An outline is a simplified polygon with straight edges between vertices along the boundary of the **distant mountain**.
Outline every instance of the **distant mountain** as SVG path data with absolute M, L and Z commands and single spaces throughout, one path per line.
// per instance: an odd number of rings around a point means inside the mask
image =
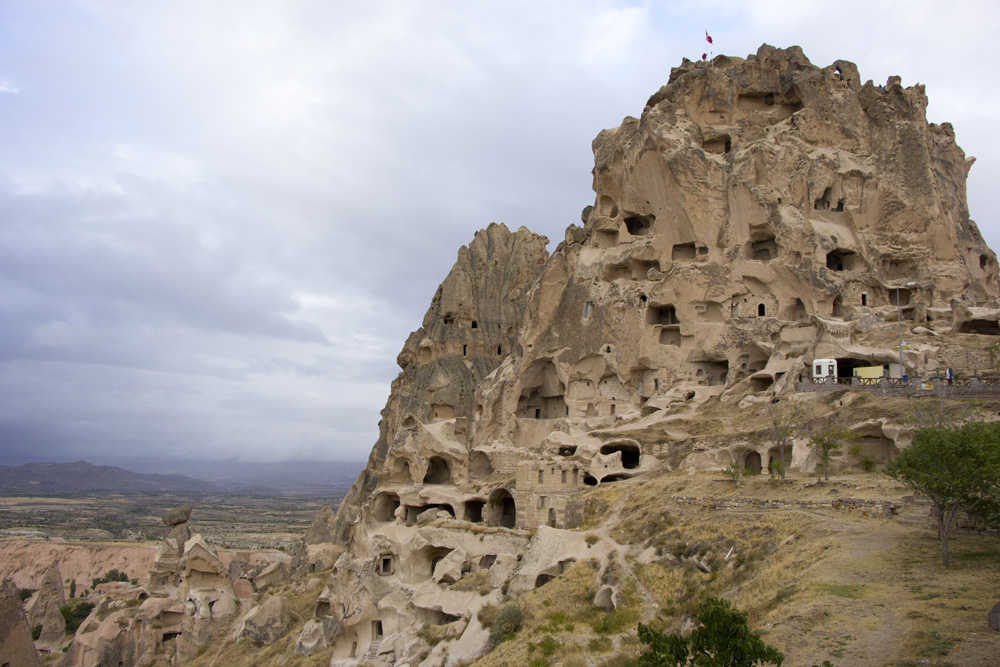
M 136 458 L 121 462 L 134 470 L 155 471 L 194 475 L 211 482 L 233 493 L 250 494 L 267 494 L 342 497 L 366 465 L 360 461 L 298 461 L 252 462 L 231 459 L 221 460 L 199 460 Z
M 14 467 L 0 466 L 0 487 L 4 494 L 17 494 L 48 495 L 95 492 L 124 493 L 220 493 L 226 490 L 216 484 L 178 474 L 141 474 L 110 466 L 96 466 L 84 461 L 71 463 L 32 463 Z

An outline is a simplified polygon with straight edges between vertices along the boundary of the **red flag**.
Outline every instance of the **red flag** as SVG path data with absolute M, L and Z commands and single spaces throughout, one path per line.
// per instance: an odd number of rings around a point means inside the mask
M 703 61 L 707 59 L 707 53 L 703 53 L 702 55 L 702 59 Z
M 711 36 L 707 33 L 707 29 L 705 33 L 706 39 L 706 40 L 709 44 L 713 44 L 713 40 Z

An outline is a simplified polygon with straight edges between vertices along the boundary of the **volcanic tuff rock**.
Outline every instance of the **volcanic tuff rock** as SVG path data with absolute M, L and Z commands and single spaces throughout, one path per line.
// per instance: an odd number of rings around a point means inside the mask
M 780 453 L 748 438 L 736 452 L 730 443 L 696 439 L 669 420 L 710 404 L 752 408 L 781 396 L 796 401 L 795 384 L 815 358 L 839 359 L 844 368 L 885 366 L 891 376 L 926 374 L 950 366 L 970 372 L 986 362 L 977 346 L 922 342 L 906 349 L 903 370 L 895 347 L 899 314 L 920 341 L 947 333 L 999 333 L 997 256 L 986 246 L 966 207 L 965 179 L 972 162 L 956 144 L 952 126 L 927 124 L 923 86 L 904 88 L 895 76 L 884 86 L 861 82 L 856 66 L 844 60 L 816 68 L 797 47 L 783 50 L 763 45 L 754 56 L 683 63 L 648 101 L 642 115 L 600 133 L 593 143 L 595 203 L 547 259 L 544 238 L 495 224 L 477 234 L 435 295 L 421 328 L 410 336 L 397 360 L 403 370 L 394 382 L 369 463 L 338 510 L 331 539 L 342 549 L 297 651 L 333 643 L 335 660 L 380 655 L 404 663 L 424 647 L 415 625 L 458 621 L 461 637 L 437 645 L 432 654 L 452 663 L 479 655 L 487 638 L 475 611 L 500 599 L 501 585 L 515 592 L 539 585 L 581 559 L 598 560 L 595 605 L 615 607 L 620 583 L 614 553 L 565 530 L 581 522 L 583 490 L 659 469 L 720 468 L 735 460 L 748 467 L 772 464 Z M 909 429 L 871 419 L 856 426 L 875 462 L 884 461 L 908 442 Z M 816 462 L 800 441 L 782 465 L 810 469 Z M 662 425 L 657 443 L 636 434 L 651 425 Z M 479 592 L 460 585 L 464 578 L 489 584 Z
M 4 580 L 0 585 L 0 660 L 4 664 L 17 665 L 25 667 L 34 667 L 39 664 L 35 647 L 32 641 L 29 626 L 24 614 L 18 594 L 18 588 L 9 580 Z
M 66 603 L 63 578 L 56 563 L 52 563 L 44 575 L 40 588 L 30 602 L 28 619 L 31 626 L 40 625 L 42 629 L 38 640 L 41 645 L 48 647 L 54 647 L 61 643 L 65 635 L 66 623 L 60 611 L 60 607 Z

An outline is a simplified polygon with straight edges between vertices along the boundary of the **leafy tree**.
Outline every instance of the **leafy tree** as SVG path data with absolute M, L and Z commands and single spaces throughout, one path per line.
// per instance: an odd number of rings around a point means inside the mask
M 760 637 L 748 628 L 746 614 L 731 608 L 729 602 L 715 598 L 708 598 L 701 604 L 697 616 L 700 626 L 686 638 L 679 635 L 667 635 L 643 624 L 639 624 L 639 640 L 650 648 L 639 657 L 638 664 L 644 667 L 754 667 L 758 665 L 771 664 L 781 667 L 784 655 L 772 647 L 768 647 Z
M 59 608 L 66 624 L 66 631 L 71 634 L 75 633 L 84 620 L 88 617 L 95 605 L 94 604 L 77 600 L 74 600 Z
M 129 580 L 127 574 L 116 569 L 111 569 L 102 577 L 93 579 L 91 585 L 91 589 L 96 589 L 97 586 L 104 583 L 115 582 L 128 582 Z
M 910 446 L 902 450 L 898 458 L 887 465 L 885 474 L 913 488 L 930 499 L 942 547 L 942 564 L 949 565 L 948 535 L 956 513 L 960 510 L 995 512 L 1000 496 L 1000 423 L 972 422 L 960 425 L 927 427 L 917 431 Z
M 841 449 L 845 443 L 857 440 L 859 436 L 855 433 L 845 428 L 834 428 L 810 437 L 809 447 L 816 453 L 820 460 L 823 468 L 824 480 L 829 480 L 829 466 L 831 455 Z

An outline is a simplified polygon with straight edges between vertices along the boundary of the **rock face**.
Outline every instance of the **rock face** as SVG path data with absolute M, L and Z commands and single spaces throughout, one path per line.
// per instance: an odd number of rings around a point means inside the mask
M 63 664 L 84 667 L 113 664 L 144 664 L 163 654 L 171 664 L 180 664 L 217 638 L 235 618 L 240 606 L 229 571 L 235 561 L 226 564 L 200 534 L 193 534 L 188 521 L 192 508 L 184 507 L 166 514 L 163 521 L 173 529 L 157 550 L 147 590 L 125 584 L 99 586 L 100 600 L 94 612 L 79 629 L 67 651 Z M 241 580 L 245 603 L 249 606 L 254 598 L 253 588 L 249 581 Z M 247 562 L 246 568 L 262 568 Z M 235 570 L 243 570 L 237 563 Z
M 28 667 L 35 667 L 39 664 L 35 647 L 32 641 L 29 627 L 18 594 L 17 587 L 9 580 L 4 580 L 0 586 L 0 663 Z
M 66 624 L 59 608 L 66 603 L 62 576 L 57 565 L 53 563 L 46 572 L 42 581 L 40 588 L 32 600 L 29 612 L 29 623 L 31 627 L 40 625 L 42 629 L 38 641 L 39 645 L 49 648 L 54 648 L 62 642 L 65 634 Z
M 250 611 L 245 618 L 237 636 L 245 638 L 256 645 L 264 646 L 269 645 L 281 637 L 287 632 L 291 622 L 291 610 L 285 597 L 273 596 L 263 603 Z
M 437 292 L 420 328 L 406 341 L 372 455 L 323 538 L 342 549 L 296 651 L 332 644 L 334 660 L 376 656 L 402 664 L 428 648 L 416 635 L 417 625 L 450 623 L 452 634 L 433 650 L 451 663 L 477 656 L 486 638 L 475 611 L 500 597 L 501 586 L 515 592 L 541 585 L 584 557 L 598 562 L 595 604 L 612 609 L 621 593 L 616 557 L 565 530 L 581 522 L 584 490 L 654 470 L 725 467 L 731 460 L 758 470 L 773 463 L 807 469 L 815 462 L 798 442 L 789 459 L 761 444 L 698 443 L 670 420 L 708 404 L 752 408 L 780 397 L 796 403 L 796 383 L 811 372 L 813 359 L 835 360 L 843 377 L 853 371 L 911 377 L 950 368 L 967 373 L 983 364 L 983 346 L 967 337 L 955 344 L 933 341 L 943 334 L 999 334 L 997 261 L 968 215 L 964 184 L 971 162 L 957 145 L 950 125 L 928 125 L 923 87 L 903 88 L 897 76 L 882 86 L 861 82 L 855 65 L 842 60 L 822 69 L 811 64 L 797 47 L 781 50 L 764 45 L 754 56 L 681 64 L 636 117 L 600 134 L 593 143 L 595 203 L 547 259 L 544 238 L 494 224 L 475 236 Z M 909 441 L 907 429 L 871 419 L 856 427 L 874 461 L 884 462 Z M 662 425 L 655 443 L 636 434 L 653 423 Z M 909 343 L 900 368 L 898 338 L 905 326 Z

